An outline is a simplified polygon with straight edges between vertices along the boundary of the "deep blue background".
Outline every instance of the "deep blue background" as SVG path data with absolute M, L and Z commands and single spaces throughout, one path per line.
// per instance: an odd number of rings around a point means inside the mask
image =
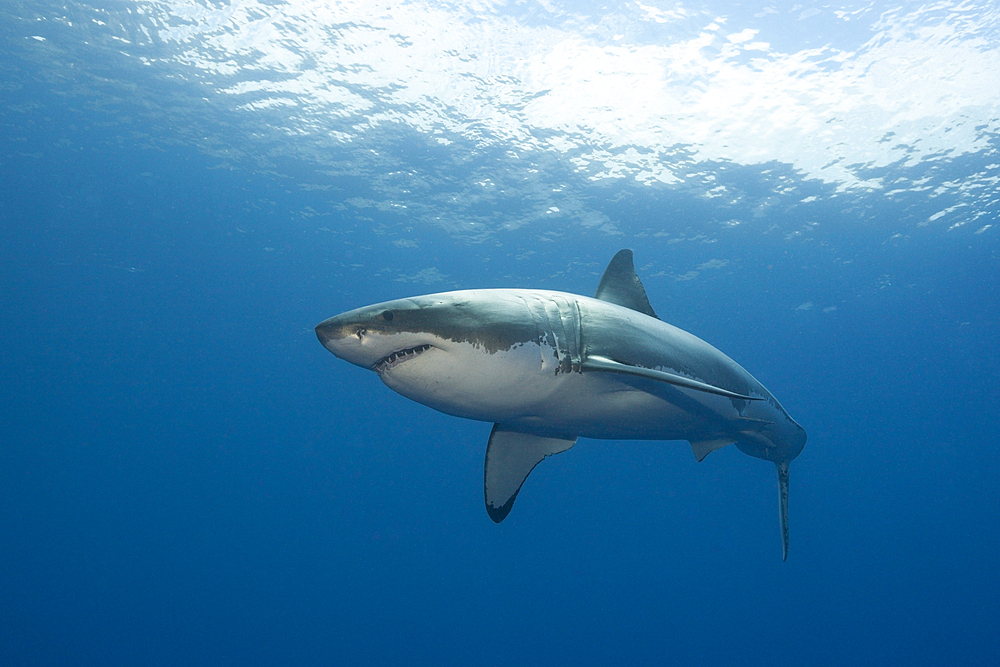
M 877 194 L 847 207 L 841 198 L 821 199 L 808 215 L 818 225 L 800 241 L 766 231 L 775 218 L 789 230 L 801 209 L 728 230 L 708 223 L 709 205 L 653 189 L 620 204 L 613 189 L 594 189 L 593 203 L 617 222 L 622 235 L 568 228 L 551 244 L 533 226 L 474 244 L 433 229 L 409 229 L 420 248 L 399 248 L 375 227 L 401 228 L 403 217 L 376 212 L 365 222 L 332 205 L 347 193 L 299 192 L 276 176 L 247 169 L 217 169 L 218 162 L 182 144 L 164 152 L 116 141 L 118 129 L 71 131 L 89 112 L 46 98 L 44 121 L 7 114 L 0 174 L 0 660 L 4 664 L 662 664 L 997 664 L 1000 607 L 997 427 L 1000 303 L 997 235 L 907 226 Z M 489 425 L 447 418 L 393 394 L 374 375 L 336 360 L 314 340 L 313 324 L 350 307 L 453 286 L 533 286 L 591 294 L 605 263 L 619 247 L 632 247 L 654 307 L 663 318 L 721 347 L 768 386 L 809 433 L 808 445 L 792 467 L 791 554 L 781 563 L 774 468 L 727 447 L 697 465 L 686 443 L 584 442 L 536 469 L 507 522 L 494 526 L 482 506 L 482 464 Z M 394 279 L 435 265 L 447 279 L 429 286 Z M 688 282 L 671 278 L 715 257 L 731 261 Z M 707 232 L 715 244 L 653 237 L 658 228 L 685 239 Z M 746 188 L 761 187 L 765 176 L 748 168 Z M 306 205 L 323 214 L 322 222 L 301 217 Z

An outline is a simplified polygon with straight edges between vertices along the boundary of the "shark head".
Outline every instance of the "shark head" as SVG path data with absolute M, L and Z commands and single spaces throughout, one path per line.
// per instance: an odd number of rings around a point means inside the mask
M 320 342 L 336 356 L 356 365 L 373 370 L 384 376 L 430 352 L 457 354 L 460 348 L 470 346 L 483 354 L 495 354 L 538 339 L 538 331 L 526 310 L 523 299 L 500 290 L 467 290 L 420 296 L 375 304 L 346 312 L 323 321 L 315 329 Z
M 321 343 L 337 357 L 356 365 L 382 374 L 389 373 L 405 363 L 416 360 L 418 356 L 433 349 L 443 350 L 449 341 L 437 332 L 425 326 L 414 326 L 414 314 L 419 314 L 421 310 L 420 298 L 385 302 L 352 310 L 327 319 L 314 328 Z
M 385 384 L 400 394 L 446 413 L 473 419 L 494 419 L 497 411 L 497 394 L 518 397 L 517 389 L 527 373 L 537 372 L 539 352 L 526 350 L 529 344 L 537 343 L 538 332 L 521 299 L 497 290 L 469 290 L 426 295 L 380 303 L 352 310 L 325 320 L 315 328 L 318 339 L 335 356 L 356 365 L 376 372 Z

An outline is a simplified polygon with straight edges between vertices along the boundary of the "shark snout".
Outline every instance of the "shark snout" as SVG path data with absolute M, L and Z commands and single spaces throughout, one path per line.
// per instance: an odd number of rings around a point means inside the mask
M 360 363 L 354 357 L 358 351 L 365 328 L 356 322 L 346 320 L 341 316 L 335 316 L 322 322 L 315 327 L 315 332 L 320 342 L 325 348 L 336 356 L 352 363 Z
M 331 349 L 330 343 L 338 340 L 343 337 L 342 326 L 336 322 L 336 318 L 330 318 L 315 326 L 315 331 L 318 339 L 325 348 Z
M 377 324 L 365 319 L 358 318 L 353 311 L 327 319 L 315 327 L 316 336 L 325 348 L 339 358 L 362 367 L 371 368 L 379 359 L 392 352 Z

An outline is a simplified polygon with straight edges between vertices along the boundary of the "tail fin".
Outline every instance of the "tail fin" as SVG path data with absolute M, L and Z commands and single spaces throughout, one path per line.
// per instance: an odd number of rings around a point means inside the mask
M 787 559 L 789 544 L 788 505 L 789 477 L 789 462 L 775 463 L 777 469 L 779 488 L 779 501 L 780 527 L 782 543 L 782 558 L 783 562 Z

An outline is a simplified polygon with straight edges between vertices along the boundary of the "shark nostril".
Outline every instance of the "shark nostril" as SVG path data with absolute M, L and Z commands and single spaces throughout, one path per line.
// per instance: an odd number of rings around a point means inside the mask
M 367 332 L 367 330 L 363 328 L 359 328 L 356 333 L 356 335 L 359 340 L 363 340 L 363 338 Z

